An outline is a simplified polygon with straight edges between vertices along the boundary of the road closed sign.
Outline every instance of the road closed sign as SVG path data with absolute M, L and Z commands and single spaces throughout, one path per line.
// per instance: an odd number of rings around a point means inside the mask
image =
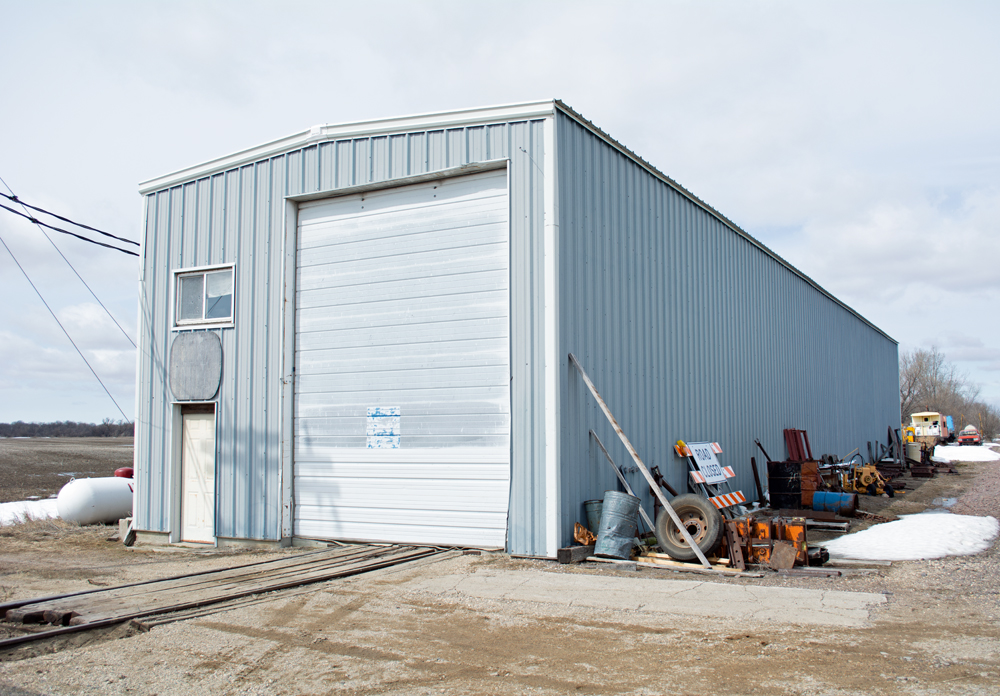
M 715 484 L 725 482 L 727 477 L 715 454 L 712 443 L 688 443 L 688 447 L 691 452 L 691 456 L 700 473 L 704 476 L 706 483 Z

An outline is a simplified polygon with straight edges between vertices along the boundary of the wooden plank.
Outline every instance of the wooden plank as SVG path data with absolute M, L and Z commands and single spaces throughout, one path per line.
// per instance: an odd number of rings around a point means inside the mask
M 61 608 L 60 620 L 74 625 L 85 621 L 77 618 L 98 615 L 108 617 L 122 615 L 134 611 L 174 605 L 178 603 L 199 602 L 213 598 L 267 591 L 274 586 L 297 580 L 307 580 L 328 575 L 332 572 L 346 571 L 366 567 L 375 559 L 386 560 L 398 555 L 374 554 L 347 562 L 319 564 L 311 567 L 266 574 L 259 577 L 228 580 L 194 590 L 186 588 L 171 588 L 130 597 L 125 601 L 116 597 L 108 597 L 73 607 L 67 612 L 65 607 Z
M 569 359 L 578 371 L 595 400 L 643 474 L 651 488 L 685 540 L 706 569 L 711 569 L 712 567 L 702 550 L 698 547 L 655 481 L 601 396 L 574 355 L 570 352 Z
M 841 571 L 831 569 L 817 568 L 791 568 L 787 569 L 778 569 L 776 573 L 783 575 L 813 577 L 839 577 L 842 575 Z
M 636 566 L 642 568 L 649 568 L 675 572 L 684 572 L 705 575 L 711 575 L 716 576 L 758 578 L 763 577 L 763 573 L 748 572 L 735 570 L 714 566 L 708 570 L 697 564 L 686 564 L 678 562 L 670 563 L 654 563 L 642 561 L 637 561 Z
M 585 559 L 587 562 L 595 562 L 615 565 L 614 566 L 619 569 L 634 571 L 637 569 L 637 565 L 636 561 L 620 559 L 607 558 L 601 557 L 591 556 Z
M 393 565 L 409 560 L 413 560 L 437 553 L 438 549 L 420 548 L 411 552 L 396 556 L 379 558 L 374 562 L 354 564 L 344 567 L 328 569 L 328 571 L 300 576 L 290 580 L 286 579 L 279 583 L 261 586 L 241 587 L 236 591 L 204 597 L 182 599 L 172 604 L 139 611 L 124 612 L 120 611 L 105 611 L 101 613 L 81 614 L 70 619 L 70 626 L 120 619 L 136 618 L 192 608 L 230 599 L 234 599 L 252 595 L 355 574 Z
M 584 561 L 589 556 L 593 554 L 595 546 L 591 545 L 588 546 L 577 546 L 565 547 L 557 550 L 557 561 L 561 564 L 565 564 L 578 563 Z
M 354 547 L 345 553 L 340 550 L 327 554 L 304 554 L 302 559 L 278 559 L 267 564 L 256 564 L 198 574 L 191 577 L 173 578 L 162 582 L 136 586 L 113 587 L 93 593 L 85 597 L 73 596 L 27 605 L 14 612 L 14 620 L 25 622 L 38 622 L 63 623 L 81 606 L 99 606 L 105 604 L 124 605 L 149 602 L 151 594 L 162 597 L 177 594 L 193 595 L 215 588 L 224 588 L 248 582 L 297 574 L 304 570 L 348 563 L 369 558 L 382 552 L 362 547 Z M 17 619 L 18 614 L 23 614 L 25 618 Z
M 279 585 L 300 584 L 336 574 L 352 574 L 373 565 L 400 562 L 399 557 L 426 555 L 428 549 L 421 547 L 353 547 L 346 551 L 339 549 L 324 555 L 305 554 L 307 562 L 288 563 L 289 559 L 280 559 L 268 565 L 257 565 L 225 569 L 191 578 L 172 579 L 159 584 L 153 583 L 138 587 L 112 588 L 83 596 L 72 596 L 22 607 L 7 613 L 22 614 L 24 619 L 45 620 L 55 624 L 77 624 L 90 622 L 95 617 L 108 618 L 142 612 L 147 615 L 180 604 L 203 604 L 245 594 L 268 591 Z

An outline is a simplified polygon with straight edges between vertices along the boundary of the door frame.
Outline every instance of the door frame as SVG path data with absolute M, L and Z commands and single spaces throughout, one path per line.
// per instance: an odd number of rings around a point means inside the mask
M 219 449 L 218 432 L 218 403 L 214 401 L 202 402 L 172 402 L 171 454 L 170 513 L 169 535 L 168 541 L 173 544 L 182 542 L 183 509 L 183 412 L 189 407 L 204 408 L 206 413 L 210 408 L 213 415 L 214 445 L 213 478 L 214 492 L 218 493 L 218 453 Z M 213 503 L 213 545 L 218 547 L 218 504 Z
M 281 374 L 282 378 L 281 467 L 280 485 L 282 500 L 279 532 L 282 545 L 290 545 L 294 537 L 294 430 L 296 309 L 297 241 L 299 203 L 345 196 L 371 191 L 396 188 L 501 169 L 507 170 L 508 231 L 508 255 L 510 251 L 512 228 L 510 158 L 501 158 L 451 167 L 421 174 L 346 187 L 285 196 L 283 255 L 283 294 Z M 513 458 L 513 387 L 507 397 L 511 400 L 511 431 L 509 435 L 509 480 L 512 487 L 514 465 Z M 509 281 L 508 294 L 508 320 L 510 323 L 512 285 Z M 508 351 L 513 338 L 508 327 Z M 510 524 L 508 519 L 508 545 Z M 511 506 L 508 500 L 508 515 Z

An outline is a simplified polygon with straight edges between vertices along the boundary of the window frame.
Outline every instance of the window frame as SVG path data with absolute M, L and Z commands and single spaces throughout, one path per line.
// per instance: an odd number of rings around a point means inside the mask
M 171 269 L 171 288 L 170 293 L 171 303 L 170 314 L 172 331 L 179 331 L 204 328 L 229 328 L 235 326 L 236 306 L 236 282 L 237 276 L 234 263 Z M 230 316 L 226 318 L 190 320 L 182 321 L 178 319 L 179 284 L 182 277 L 201 275 L 203 277 L 209 273 L 227 270 L 232 272 L 232 303 Z M 203 302 L 204 300 L 204 280 L 203 282 Z

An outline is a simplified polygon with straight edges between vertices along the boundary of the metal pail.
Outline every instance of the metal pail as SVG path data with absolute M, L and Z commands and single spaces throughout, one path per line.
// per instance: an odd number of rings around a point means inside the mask
M 603 500 L 591 500 L 584 502 L 587 526 L 588 530 L 596 536 L 599 531 L 603 504 Z
M 813 501 L 813 509 L 819 511 L 831 511 L 849 517 L 853 517 L 857 506 L 857 494 L 818 491 L 814 494 Z
M 597 556 L 624 559 L 630 558 L 635 536 L 640 499 L 634 496 L 616 491 L 606 491 L 603 506 L 594 554 Z

